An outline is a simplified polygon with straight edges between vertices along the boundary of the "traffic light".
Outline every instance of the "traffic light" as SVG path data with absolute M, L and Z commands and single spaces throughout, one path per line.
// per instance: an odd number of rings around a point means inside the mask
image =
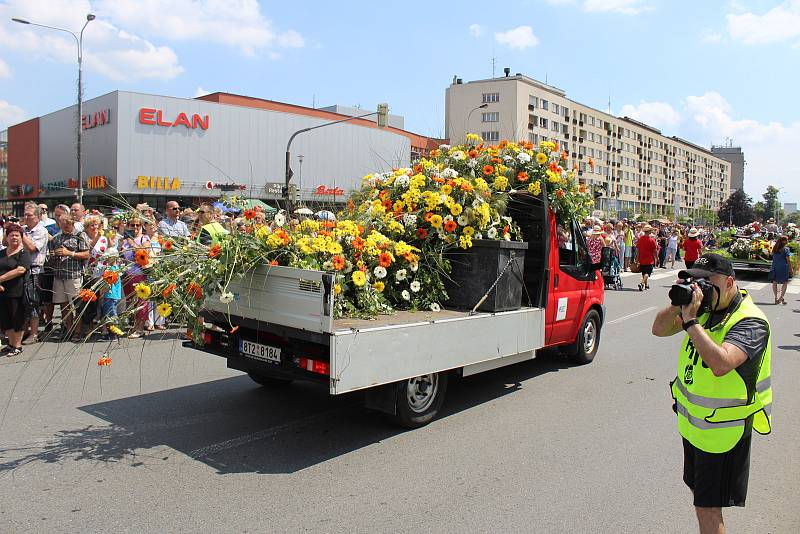
M 377 110 L 377 126 L 381 128 L 385 128 L 388 124 L 388 115 L 389 109 L 387 103 L 379 103 Z

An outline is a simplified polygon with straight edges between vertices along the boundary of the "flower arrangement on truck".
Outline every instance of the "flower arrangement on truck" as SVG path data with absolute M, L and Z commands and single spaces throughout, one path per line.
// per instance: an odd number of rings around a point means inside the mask
M 166 280 L 189 280 L 191 296 L 172 308 L 186 315 L 194 339 L 186 345 L 226 358 L 228 367 L 245 371 L 257 382 L 271 387 L 302 379 L 321 383 L 334 395 L 365 389 L 367 407 L 390 413 L 401 426 L 419 427 L 433 420 L 442 405 L 450 376 L 465 376 L 534 358 L 538 349 L 557 346 L 580 364 L 591 362 L 598 349 L 604 316 L 604 287 L 575 218 L 589 213 L 594 197 L 565 166 L 566 156 L 555 143 L 508 143 L 489 146 L 472 133 L 464 146 L 442 146 L 412 167 L 367 176 L 336 221 L 307 219 L 291 226 L 279 215 L 272 226 L 255 226 L 221 238 L 207 249 L 214 266 L 198 267 L 190 252 L 201 245 L 191 244 L 176 257 L 164 256 L 153 269 L 181 270 L 179 278 L 164 272 L 150 277 Z

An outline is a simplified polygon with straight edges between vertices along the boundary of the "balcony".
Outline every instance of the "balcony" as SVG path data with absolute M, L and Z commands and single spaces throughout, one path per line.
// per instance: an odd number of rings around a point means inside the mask
M 534 105 L 530 104 L 528 106 L 528 110 L 530 111 L 534 111 L 536 109 Z
M 534 124 L 532 123 L 528 123 L 528 128 L 529 130 L 533 130 L 534 128 Z

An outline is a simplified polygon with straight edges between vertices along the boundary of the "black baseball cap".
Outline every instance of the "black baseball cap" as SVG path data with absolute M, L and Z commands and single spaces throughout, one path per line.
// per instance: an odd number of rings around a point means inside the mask
M 734 276 L 734 270 L 730 261 L 726 258 L 717 254 L 712 253 L 708 253 L 701 256 L 694 264 L 691 269 L 680 271 L 678 275 L 679 279 L 696 278 L 707 278 L 713 274 L 720 274 L 728 276 Z

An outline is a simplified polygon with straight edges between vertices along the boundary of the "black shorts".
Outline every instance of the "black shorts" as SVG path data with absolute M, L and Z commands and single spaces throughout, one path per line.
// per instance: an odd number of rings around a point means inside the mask
M 10 330 L 19 332 L 24 330 L 26 321 L 29 315 L 26 311 L 26 306 L 24 301 L 24 297 L 14 297 L 12 298 L 0 298 L 0 326 L 3 332 Z
M 751 443 L 752 434 L 747 434 L 731 450 L 725 453 L 710 453 L 697 449 L 687 440 L 683 438 L 684 452 L 684 481 L 694 494 L 694 505 L 700 507 L 716 507 L 745 506 L 748 483 Z
M 685 267 L 687 270 L 693 268 L 695 261 L 685 261 Z
M 648 276 L 652 275 L 654 266 L 652 265 L 640 265 L 640 273 L 643 275 L 648 275 Z
M 40 304 L 52 304 L 53 300 L 53 285 L 54 275 L 52 271 L 43 271 L 38 276 L 39 285 L 38 290 Z

